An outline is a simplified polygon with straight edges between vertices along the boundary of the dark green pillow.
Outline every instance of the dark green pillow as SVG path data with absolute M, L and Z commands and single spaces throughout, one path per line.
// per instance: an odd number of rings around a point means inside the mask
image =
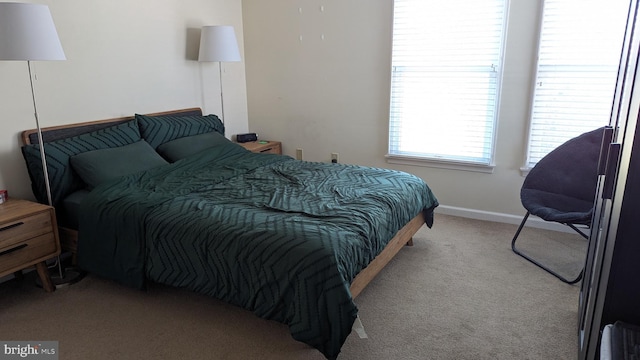
M 203 134 L 179 138 L 162 144 L 157 149 L 158 153 L 170 162 L 174 162 L 202 151 L 208 148 L 219 146 L 224 146 L 233 143 L 218 132 L 212 132 Z
M 138 121 L 142 138 L 145 140 L 155 149 L 162 144 L 175 139 L 216 131 L 224 136 L 224 126 L 220 120 L 216 115 L 196 116 L 186 116 L 172 115 L 152 116 L 136 114 L 135 116 Z
M 120 147 L 90 151 L 79 154 L 71 157 L 71 164 L 73 168 L 87 185 L 90 190 L 104 182 L 118 177 L 135 173 L 168 164 L 146 141 L 142 140 L 135 143 Z
M 142 140 L 136 119 L 127 122 L 73 137 L 45 143 L 45 151 L 53 204 L 57 206 L 68 195 L 84 187 L 82 180 L 74 172 L 69 162 L 70 157 L 83 152 L 100 149 L 123 146 Z M 22 152 L 32 184 L 32 190 L 37 200 L 42 203 L 47 203 L 47 198 L 39 144 L 22 146 Z

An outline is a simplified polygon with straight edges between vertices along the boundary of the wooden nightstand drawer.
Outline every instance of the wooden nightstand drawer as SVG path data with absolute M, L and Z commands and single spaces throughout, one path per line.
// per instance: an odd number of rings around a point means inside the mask
M 50 292 L 55 290 L 47 269 L 45 261 L 60 254 L 60 247 L 55 212 L 52 207 L 34 202 L 17 199 L 11 199 L 0 205 L 0 277 L 23 270 L 28 267 L 35 265 L 43 287 L 46 291 Z
M 0 248 L 0 273 L 8 272 L 12 272 L 37 263 L 51 257 L 52 254 L 57 252 L 57 245 L 53 233 L 49 232 L 22 242 L 11 246 Z
M 271 146 L 267 147 L 261 150 L 260 153 L 283 154 L 282 153 L 280 142 Z
M 52 231 L 51 216 L 49 211 L 45 211 L 34 215 L 25 217 L 0 225 L 0 249 L 11 246 L 24 240 L 29 239 L 48 232 Z
M 264 142 L 258 141 L 253 142 L 239 143 L 243 147 L 248 150 L 257 153 L 263 153 L 276 154 L 281 155 L 282 151 L 281 142 L 275 141 L 268 141 Z

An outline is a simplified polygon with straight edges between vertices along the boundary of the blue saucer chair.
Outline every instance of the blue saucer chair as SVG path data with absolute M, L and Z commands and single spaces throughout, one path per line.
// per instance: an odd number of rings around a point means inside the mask
M 558 147 L 544 157 L 531 169 L 522 186 L 520 194 L 522 204 L 527 211 L 513 239 L 511 245 L 514 252 L 568 284 L 574 284 L 582 279 L 584 268 L 575 279 L 567 279 L 535 259 L 523 253 L 516 248 L 516 241 L 529 216 L 534 215 L 539 217 L 546 221 L 561 223 L 570 227 L 587 240 L 589 236 L 577 226 L 590 226 L 593 212 L 598 176 L 598 164 L 604 128 L 599 128 L 569 140 Z

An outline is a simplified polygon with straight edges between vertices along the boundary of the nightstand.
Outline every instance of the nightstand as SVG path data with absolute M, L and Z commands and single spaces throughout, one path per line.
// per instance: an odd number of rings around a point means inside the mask
M 58 235 L 55 212 L 52 207 L 25 200 L 11 199 L 0 205 L 0 277 L 13 273 L 19 272 L 26 268 L 35 265 L 44 289 L 48 292 L 54 291 L 55 289 L 46 266 L 45 261 L 60 254 L 61 250 Z
M 275 141 L 267 141 L 263 143 L 260 141 L 240 143 L 238 144 L 242 146 L 247 150 L 258 153 L 264 153 L 277 154 L 282 155 L 281 142 Z

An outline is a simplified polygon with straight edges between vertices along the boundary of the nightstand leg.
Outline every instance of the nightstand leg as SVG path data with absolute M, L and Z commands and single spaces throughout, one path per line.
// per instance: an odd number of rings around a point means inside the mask
M 24 276 L 22 270 L 14 272 L 14 276 L 16 280 L 21 281 L 23 280 Z
M 55 288 L 51 280 L 48 269 L 45 264 L 44 262 L 41 262 L 36 264 L 36 268 L 39 276 L 41 280 L 43 288 L 46 292 L 52 292 L 56 289 Z

